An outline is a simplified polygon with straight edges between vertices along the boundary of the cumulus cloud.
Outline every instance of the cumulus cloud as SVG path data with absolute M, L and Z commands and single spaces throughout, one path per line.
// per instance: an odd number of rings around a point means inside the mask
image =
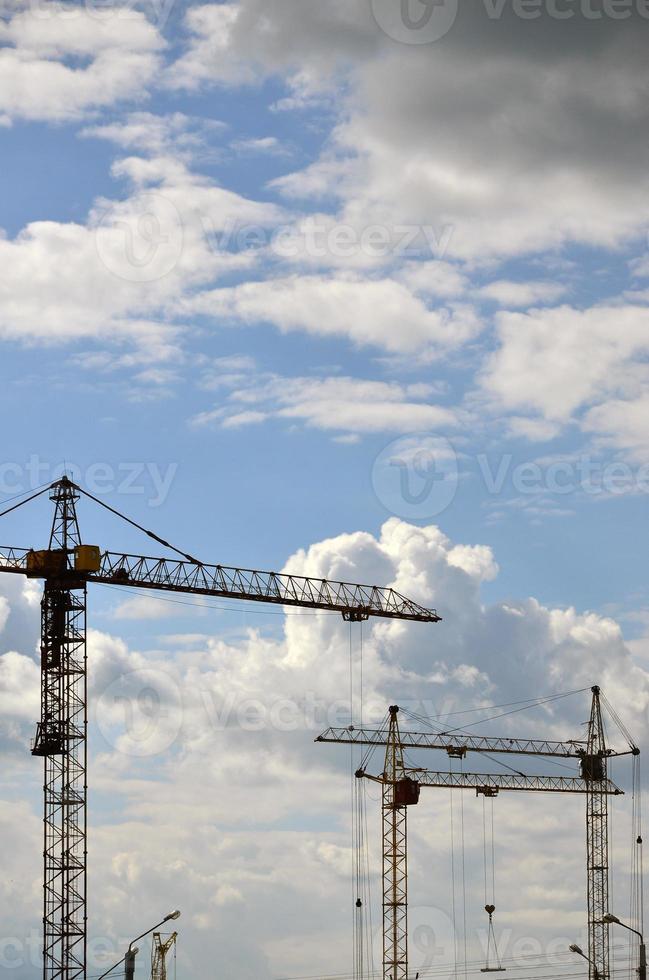
M 191 635 L 160 648 L 130 649 L 122 639 L 94 631 L 90 634 L 93 818 L 92 887 L 99 920 L 108 936 L 129 937 L 144 905 L 183 908 L 182 957 L 193 976 L 209 971 L 216 937 L 227 974 L 244 980 L 347 970 L 346 954 L 332 954 L 332 949 L 348 949 L 350 918 L 344 906 L 350 875 L 349 751 L 311 742 L 329 724 L 349 724 L 350 633 L 340 617 L 291 613 L 279 629 L 249 628 L 242 636 Z M 648 674 L 630 655 L 617 624 L 601 615 L 548 607 L 532 598 L 486 603 L 482 587 L 498 576 L 497 560 L 490 547 L 453 542 L 436 527 L 415 527 L 391 518 L 377 536 L 359 531 L 319 542 L 289 558 L 284 570 L 299 574 L 390 584 L 423 604 L 437 606 L 445 619 L 437 626 L 374 620 L 363 627 L 363 702 L 366 721 L 378 722 L 389 703 L 473 725 L 485 712 L 458 718 L 450 713 L 585 687 L 582 694 L 504 717 L 477 730 L 496 734 L 576 736 L 588 714 L 588 686 L 599 681 L 641 746 L 647 738 Z M 499 870 L 499 913 L 513 935 L 555 936 L 557 901 L 576 936 L 582 927 L 583 819 L 581 806 L 501 798 L 497 804 L 497 840 L 510 858 Z M 432 906 L 448 915 L 451 888 L 430 890 L 430 868 L 436 881 L 448 879 L 448 797 L 428 791 L 411 822 L 411 897 L 415 916 Z M 12 908 L 12 926 L 20 936 L 35 918 L 40 872 L 40 832 L 36 800 L 12 826 L 11 853 L 22 855 L 22 903 Z M 482 810 L 466 797 L 469 927 L 480 926 Z M 23 671 L 33 671 L 34 662 L 24 653 L 1 657 L 0 698 L 10 697 Z M 380 826 L 377 802 L 368 797 L 371 870 L 378 873 Z M 357 631 L 351 640 L 355 719 L 360 711 L 360 645 Z M 421 764 L 449 766 L 428 754 Z M 576 888 L 563 888 L 567 868 Z M 38 697 L 34 678 L 26 687 Z
M 646 151 L 640 135 L 646 127 L 646 63 L 640 38 L 648 23 L 637 10 L 624 20 L 598 15 L 585 22 L 575 10 L 571 19 L 556 19 L 543 9 L 533 21 L 517 16 L 512 4 L 464 6 L 452 30 L 435 44 L 395 44 L 372 16 L 369 4 L 352 9 L 339 4 L 302 3 L 297 19 L 292 0 L 241 0 L 239 4 L 207 5 L 192 11 L 187 20 L 194 39 L 172 73 L 177 84 L 196 85 L 211 80 L 239 80 L 274 72 L 306 78 L 311 88 L 328 87 L 341 69 L 351 82 L 333 139 L 309 180 L 316 191 L 340 195 L 343 215 L 363 214 L 365 220 L 454 225 L 451 253 L 472 259 L 534 252 L 574 242 L 613 246 L 641 232 L 647 221 Z
M 235 221 L 252 222 L 262 227 L 277 220 L 278 210 L 272 205 L 254 202 L 216 185 L 192 172 L 180 159 L 169 157 L 130 157 L 117 162 L 113 174 L 130 182 L 130 195 L 120 200 L 97 199 L 86 224 L 34 221 L 13 239 L 0 237 L 0 260 L 5 271 L 0 290 L 0 338 L 53 343 L 96 338 L 110 344 L 131 342 L 153 360 L 166 360 L 177 356 L 177 329 L 167 309 L 185 290 L 250 264 L 251 256 L 230 252 L 219 246 L 218 237 Z
M 160 55 L 165 45 L 157 30 L 142 13 L 127 7 L 115 7 L 95 16 L 89 8 L 61 3 L 51 3 L 36 14 L 30 9 L 16 12 L 0 25 L 0 114 L 10 119 L 61 121 L 79 118 L 92 109 L 109 106 L 121 101 L 143 98 L 160 65 Z
M 221 131 L 227 127 L 218 121 L 195 118 L 179 112 L 162 115 L 141 111 L 130 113 L 123 119 L 86 127 L 81 132 L 81 137 L 100 139 L 111 142 L 126 150 L 134 150 L 147 156 L 160 157 L 182 154 L 186 159 L 196 156 L 198 151 L 202 150 L 209 134 Z
M 193 426 L 219 425 L 225 428 L 237 428 L 276 419 L 294 423 L 299 422 L 318 429 L 351 433 L 427 431 L 458 426 L 460 417 L 454 410 L 429 401 L 435 394 L 434 387 L 423 384 L 402 385 L 395 383 L 362 380 L 347 377 L 317 378 L 298 377 L 294 378 L 276 377 L 258 379 L 253 375 L 245 386 L 238 387 L 240 379 L 235 380 L 226 400 L 214 408 L 198 414 L 192 420 Z
M 598 306 L 581 310 L 566 306 L 544 310 L 538 309 L 523 313 L 502 313 L 497 316 L 498 347 L 486 362 L 482 379 L 483 388 L 499 407 L 515 412 L 525 409 L 550 423 L 581 422 L 587 431 L 609 435 L 619 445 L 637 448 L 645 444 L 646 433 L 642 409 L 647 378 L 643 360 L 649 345 L 649 310 L 643 306 Z
M 494 301 L 503 307 L 520 308 L 527 307 L 537 304 L 549 304 L 561 299 L 567 290 L 566 286 L 557 283 L 540 281 L 534 282 L 515 282 L 504 280 L 497 280 L 482 288 L 479 293 L 485 298 Z
M 183 307 L 195 313 L 219 314 L 236 322 L 251 323 L 263 321 L 275 324 L 283 333 L 298 330 L 321 336 L 344 336 L 359 346 L 374 345 L 391 352 L 410 352 L 430 348 L 453 349 L 480 332 L 481 322 L 471 307 L 431 309 L 401 283 L 391 279 L 376 280 L 341 274 L 337 276 L 302 276 L 245 283 L 238 286 L 205 292 Z

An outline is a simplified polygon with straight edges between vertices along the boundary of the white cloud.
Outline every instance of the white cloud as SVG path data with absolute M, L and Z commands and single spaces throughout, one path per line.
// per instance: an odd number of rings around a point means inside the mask
M 641 306 L 597 307 L 580 310 L 567 306 L 552 309 L 531 311 L 527 313 L 500 313 L 497 318 L 499 346 L 486 363 L 483 378 L 484 389 L 500 407 L 512 411 L 527 409 L 549 421 L 565 423 L 578 416 L 581 410 L 620 392 L 635 395 L 644 373 L 641 362 L 634 366 L 634 361 L 649 350 L 649 309 Z
M 634 276 L 638 278 L 645 278 L 649 277 L 649 255 L 646 254 L 632 261 L 631 266 L 631 270 Z
M 469 279 L 458 266 L 444 261 L 432 260 L 431 261 L 411 262 L 405 265 L 401 271 L 399 277 L 410 289 L 419 294 L 449 298 L 459 297 L 466 293 L 469 287 Z
M 0 26 L 0 113 L 6 118 L 59 121 L 78 118 L 91 109 L 109 106 L 124 100 L 140 99 L 146 95 L 160 65 L 160 57 L 165 42 L 141 12 L 125 7 L 110 8 L 95 16 L 88 8 L 71 4 L 51 3 L 36 13 L 30 9 L 15 13 Z
M 281 155 L 287 152 L 286 148 L 282 144 L 280 140 L 274 136 L 263 137 L 234 140 L 231 144 L 232 149 L 242 154 Z
M 163 115 L 140 111 L 127 114 L 126 119 L 87 127 L 80 132 L 83 137 L 101 139 L 112 142 L 126 150 L 135 150 L 148 156 L 161 157 L 174 154 L 183 154 L 186 158 L 195 156 L 204 146 L 207 135 L 211 132 L 219 132 L 226 128 L 224 124 L 217 121 L 197 118 L 179 112 Z
M 94 904 L 105 935 L 129 937 L 144 905 L 183 908 L 182 956 L 188 975 L 209 974 L 216 940 L 224 973 L 239 980 L 346 971 L 346 957 L 331 951 L 349 948 L 350 920 L 343 906 L 350 876 L 349 751 L 312 743 L 327 724 L 349 722 L 349 627 L 336 615 L 291 615 L 280 631 L 249 630 L 239 640 L 200 635 L 178 640 L 178 649 L 131 651 L 122 640 L 92 631 L 90 638 L 91 764 Z M 496 559 L 489 547 L 454 543 L 436 527 L 413 527 L 392 518 L 377 537 L 365 532 L 338 535 L 291 556 L 285 570 L 324 577 L 390 584 L 421 603 L 438 606 L 445 619 L 435 626 L 374 620 L 363 627 L 365 720 L 376 721 L 391 702 L 430 714 L 503 703 L 600 684 L 642 747 L 646 743 L 649 675 L 632 660 L 616 623 L 597 614 L 545 607 L 533 598 L 488 604 L 480 590 L 497 575 Z M 579 802 L 503 798 L 498 801 L 498 838 L 507 841 L 508 860 L 499 867 L 499 915 L 515 935 L 555 936 L 556 904 L 577 931 L 583 918 L 583 813 Z M 41 855 L 38 804 L 21 803 L 18 821 L 14 802 L 0 804 L 0 820 L 10 849 L 0 890 L 13 897 L 9 917 L 13 934 L 24 935 L 38 901 Z M 410 821 L 412 913 L 431 903 L 447 910 L 451 895 L 430 889 L 447 872 L 448 797 L 429 791 Z M 478 727 L 485 734 L 569 737 L 579 733 L 588 711 L 588 692 Z M 467 883 L 482 881 L 482 806 L 467 794 L 465 806 L 468 846 Z M 24 684 L 34 711 L 39 692 L 35 662 L 11 656 L 9 676 L 0 670 L 0 699 Z M 379 868 L 380 818 L 377 799 L 368 799 L 370 859 L 373 875 Z M 358 636 L 354 634 L 352 646 L 357 711 L 360 673 Z M 469 927 L 482 925 L 482 901 L 469 908 Z M 551 905 L 555 912 L 547 925 L 538 910 Z M 567 870 L 579 886 L 564 889 Z M 625 828 L 617 800 L 615 826 Z M 381 759 L 373 758 L 369 769 L 381 770 Z M 155 754 L 141 755 L 142 744 L 148 744 Z M 37 774 L 27 784 L 37 793 Z M 35 676 L 20 681 L 24 668 Z M 530 854 L 530 833 L 538 844 Z M 468 720 L 452 715 L 454 725 Z
M 481 324 L 471 307 L 432 309 L 402 284 L 392 279 L 375 280 L 340 274 L 336 276 L 296 276 L 280 279 L 244 283 L 238 286 L 203 293 L 184 307 L 188 311 L 249 323 L 263 321 L 275 324 L 283 333 L 301 330 L 315 335 L 347 337 L 358 346 L 378 346 L 392 352 L 410 352 L 430 348 L 453 349 L 480 332 Z
M 169 618 L 177 614 L 177 609 L 170 603 L 154 596 L 138 596 L 127 599 L 118 605 L 112 613 L 113 618 L 119 620 L 133 620 L 162 619 Z
M 560 424 L 541 418 L 533 418 L 522 416 L 512 416 L 507 420 L 509 430 L 513 436 L 525 438 L 533 442 L 544 442 L 549 441 L 559 434 L 561 430 Z
M 322 87 L 323 77 L 334 72 L 330 54 L 342 50 L 349 56 L 357 54 L 359 42 L 363 47 L 375 47 L 366 30 L 372 24 L 368 11 L 334 0 L 326 8 L 316 3 L 305 3 L 300 8 L 300 16 L 296 18 L 294 5 L 284 0 L 263 3 L 253 0 L 245 3 L 204 4 L 191 9 L 185 18 L 189 36 L 186 52 L 168 70 L 166 82 L 173 87 L 193 89 L 207 82 L 226 84 L 244 84 L 258 80 L 267 71 L 281 70 L 293 76 L 291 107 L 302 106 L 311 92 Z
M 276 222 L 279 212 L 274 206 L 250 201 L 191 172 L 179 158 L 157 157 L 150 159 L 131 157 L 117 162 L 114 175 L 128 178 L 133 185 L 130 196 L 122 200 L 97 200 L 85 224 L 40 221 L 31 223 L 14 239 L 0 238 L 0 262 L 5 271 L 0 284 L 0 338 L 53 343 L 94 337 L 108 344 L 132 342 L 146 352 L 151 360 L 175 358 L 178 330 L 167 307 L 195 285 L 218 280 L 224 273 L 250 265 L 251 256 L 228 252 L 220 247 L 219 237 L 236 221 L 264 226 Z
M 194 86 L 212 80 L 249 80 L 274 72 L 301 81 L 301 88 L 311 93 L 338 87 L 338 125 L 319 162 L 281 185 L 295 193 L 335 194 L 342 198 L 341 221 L 361 214 L 367 223 L 452 225 L 455 229 L 449 253 L 474 260 L 554 249 L 577 241 L 611 248 L 643 232 L 647 221 L 647 160 L 641 137 L 648 123 L 644 94 L 649 70 L 639 40 L 647 21 L 635 10 L 629 19 L 590 21 L 586 32 L 579 16 L 567 23 L 543 11 L 533 25 L 503 4 L 499 21 L 491 23 L 485 4 L 468 5 L 450 32 L 434 45 L 396 44 L 380 30 L 369 6 L 304 0 L 297 20 L 292 0 L 241 0 L 236 4 L 203 6 L 189 13 L 188 24 L 194 35 L 186 54 L 172 71 L 176 82 Z
M 254 77 L 253 69 L 235 56 L 231 51 L 233 34 L 240 12 L 235 4 L 224 3 L 193 7 L 186 15 L 186 24 L 191 36 L 191 41 L 185 54 L 168 69 L 166 83 L 174 88 L 195 89 L 206 81 L 217 81 L 232 84 L 240 84 L 252 81 Z
M 606 400 L 590 409 L 585 415 L 583 425 L 585 431 L 594 433 L 608 443 L 618 447 L 623 447 L 640 458 L 644 463 L 649 445 L 649 387 L 645 387 L 635 398 Z
M 429 431 L 458 426 L 458 415 L 454 410 L 429 402 L 435 391 L 425 384 L 406 385 L 341 377 L 324 378 L 300 378 L 272 377 L 266 380 L 252 377 L 246 386 L 233 389 L 225 402 L 194 417 L 192 421 L 195 426 L 217 424 L 229 429 L 276 419 L 301 423 L 323 430 L 357 433 Z
M 567 290 L 565 285 L 549 282 L 538 281 L 534 282 L 516 282 L 504 280 L 499 280 L 488 284 L 479 291 L 481 296 L 489 300 L 493 300 L 501 306 L 519 308 L 528 307 L 539 303 L 543 304 L 555 302 L 564 296 Z

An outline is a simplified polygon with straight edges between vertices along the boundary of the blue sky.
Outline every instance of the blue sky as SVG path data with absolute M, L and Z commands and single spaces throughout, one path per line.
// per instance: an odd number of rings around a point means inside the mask
M 445 616 L 435 633 L 367 630 L 374 670 L 367 697 L 427 696 L 468 706 L 605 683 L 644 736 L 649 690 L 647 671 L 646 496 L 649 489 L 649 344 L 646 11 L 630 1 L 625 19 L 603 2 L 537 3 L 533 19 L 516 3 L 441 4 L 415 28 L 402 21 L 397 1 L 242 0 L 228 4 L 34 5 L 10 1 L 0 14 L 0 269 L 1 414 L 0 503 L 68 471 L 101 498 L 205 561 L 259 567 L 391 582 Z M 215 802 L 228 862 L 205 879 L 190 845 L 191 813 L 178 858 L 208 910 L 188 915 L 190 971 L 208 968 L 207 931 L 223 930 L 244 906 L 257 924 L 246 926 L 246 953 L 228 940 L 224 952 L 231 980 L 309 974 L 311 947 L 319 968 L 348 969 L 343 953 L 329 967 L 326 952 L 347 935 L 348 919 L 328 912 L 317 936 L 308 917 L 345 891 L 346 824 L 323 802 L 341 773 L 314 763 L 314 808 L 299 806 L 289 821 L 299 843 L 286 843 L 280 788 L 310 759 L 307 748 L 270 731 L 245 743 L 197 721 L 196 691 L 302 698 L 312 689 L 333 701 L 344 684 L 346 635 L 341 627 L 251 610 L 184 607 L 96 588 L 91 596 L 93 691 L 103 708 L 93 721 L 103 772 L 98 790 L 99 860 L 112 867 L 110 887 L 98 886 L 97 901 L 113 940 L 126 926 L 114 899 L 136 880 L 149 897 L 173 892 L 172 861 L 164 883 L 149 874 L 146 837 L 169 849 L 174 842 L 166 815 L 224 741 L 242 769 L 276 740 L 281 765 L 259 774 L 271 800 L 249 833 L 276 861 L 305 861 L 324 881 L 293 928 L 260 926 L 279 887 L 288 909 L 304 901 L 290 881 L 246 867 L 245 846 Z M 28 827 L 38 816 L 38 775 L 19 752 L 35 721 L 37 601 L 15 583 L 0 582 L 0 703 L 6 716 L 0 745 L 10 761 L 1 799 L 28 801 L 15 853 L 31 854 Z M 107 693 L 149 666 L 177 684 L 182 704 L 180 734 L 129 773 L 130 748 Z M 154 551 L 147 541 L 84 503 L 81 511 L 85 540 L 111 550 Z M 1 541 L 20 546 L 44 545 L 50 516 L 44 501 L 2 519 Z M 17 932 L 31 928 L 28 896 L 22 894 L 12 923 Z M 139 777 L 161 792 L 160 808 L 146 806 Z M 216 800 L 231 776 L 227 767 L 212 773 Z M 580 713 L 557 712 L 548 725 L 575 724 Z M 578 928 L 580 899 L 568 895 L 565 908 Z M 431 834 L 419 843 L 430 859 L 438 845 Z M 196 801 L 196 833 L 207 824 Z M 6 975 L 32 980 L 33 967 Z

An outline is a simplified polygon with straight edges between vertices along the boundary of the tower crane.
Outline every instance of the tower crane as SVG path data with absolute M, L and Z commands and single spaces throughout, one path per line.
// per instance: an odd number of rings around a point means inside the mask
M 382 785 L 383 922 L 383 980 L 408 980 L 408 866 L 407 809 L 419 802 L 421 788 L 432 787 L 474 789 L 477 795 L 494 797 L 501 791 L 521 791 L 584 794 L 586 798 L 589 965 L 590 980 L 610 980 L 608 930 L 604 917 L 608 912 L 608 796 L 623 794 L 608 778 L 607 763 L 611 757 L 640 753 L 633 743 L 625 751 L 614 751 L 606 745 L 599 686 L 592 689 L 591 711 L 586 740 L 565 740 L 494 738 L 461 733 L 401 732 L 398 718 L 399 706 L 390 706 L 388 729 L 330 728 L 317 738 L 316 742 L 360 745 L 370 747 L 385 746 L 384 771 L 379 775 L 370 775 L 361 767 L 356 777 L 369 779 Z M 428 770 L 407 766 L 404 760 L 404 749 L 442 749 L 451 758 L 464 759 L 469 752 L 514 754 L 528 756 L 574 758 L 580 763 L 580 777 L 525 775 L 521 773 L 492 774 Z
M 43 980 L 85 980 L 87 949 L 87 677 L 86 622 L 88 583 L 96 583 L 299 607 L 340 613 L 347 622 L 359 622 L 374 617 L 432 623 L 441 621 L 436 611 L 417 604 L 392 589 L 284 574 L 206 564 L 183 552 L 114 509 L 65 477 L 4 511 L 0 518 L 48 492 L 55 509 L 47 549 L 39 550 L 0 546 L 0 572 L 45 580 L 41 609 L 41 714 L 32 748 L 33 755 L 44 760 Z M 181 559 L 157 558 L 109 552 L 83 542 L 76 506 L 81 496 L 94 501 L 178 555 Z
M 167 980 L 167 976 L 166 959 L 171 949 L 175 947 L 177 939 L 177 932 L 173 933 L 164 940 L 161 934 L 156 932 L 153 936 L 151 967 L 151 980 Z

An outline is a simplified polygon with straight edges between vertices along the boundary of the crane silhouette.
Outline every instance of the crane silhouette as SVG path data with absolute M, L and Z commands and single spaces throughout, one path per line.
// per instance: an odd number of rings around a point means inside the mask
M 0 572 L 44 580 L 41 608 L 41 714 L 32 748 L 33 755 L 44 760 L 44 817 L 43 980 L 83 980 L 86 976 L 87 938 L 87 656 L 86 640 L 87 586 L 93 583 L 257 602 L 285 607 L 299 607 L 338 613 L 351 623 L 375 617 L 433 623 L 441 621 L 436 611 L 413 602 L 393 589 L 204 563 L 176 548 L 65 477 L 0 513 L 0 518 L 48 492 L 55 509 L 47 549 L 0 547 Z M 82 496 L 106 508 L 181 558 L 158 558 L 109 552 L 83 542 L 76 506 Z

